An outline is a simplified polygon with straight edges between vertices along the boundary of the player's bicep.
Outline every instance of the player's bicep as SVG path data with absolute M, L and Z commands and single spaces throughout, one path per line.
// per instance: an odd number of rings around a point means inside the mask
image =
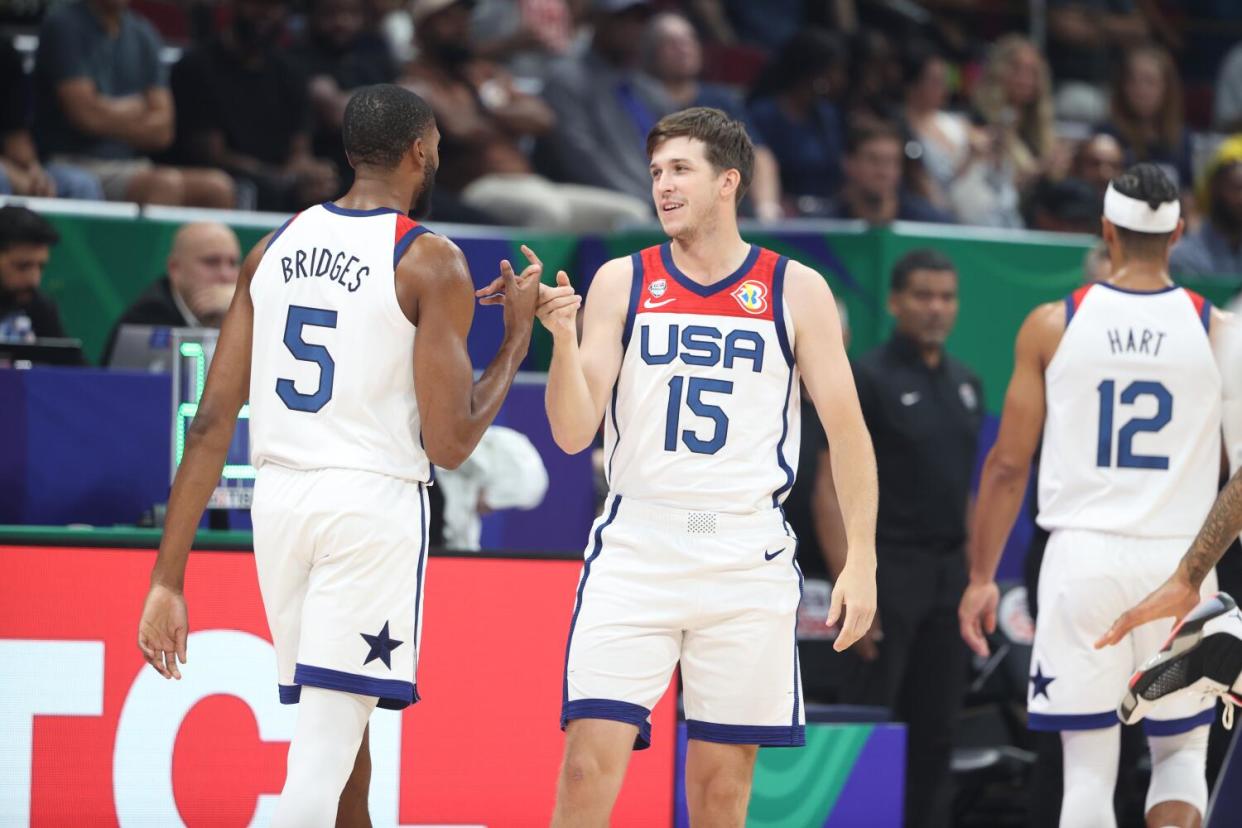
M 795 262 L 789 262 L 787 275 L 785 304 L 791 309 L 795 329 L 794 346 L 795 360 L 830 442 L 844 430 L 865 427 L 852 370 L 845 351 L 841 320 L 830 289 L 819 274 Z
M 1015 348 L 1015 364 L 1004 402 L 995 450 L 1003 457 L 1016 463 L 1027 463 L 1034 454 L 1043 427 L 1046 409 L 1044 372 L 1049 354 L 1047 347 L 1049 328 L 1048 312 L 1041 308 L 1031 313 L 1019 332 Z
M 628 260 L 616 260 L 601 267 L 587 293 L 584 313 L 582 338 L 580 348 L 583 370 L 596 412 L 601 417 L 619 373 L 623 357 L 623 339 L 633 275 Z
M 467 348 L 467 336 L 472 322 L 474 303 L 472 282 L 458 250 L 456 256 L 438 255 L 430 258 L 444 261 L 409 263 L 409 267 L 418 269 L 418 323 L 415 336 L 414 367 L 415 393 L 426 439 L 433 440 L 446 436 L 456 414 L 470 409 L 469 399 L 473 381 L 473 369 Z

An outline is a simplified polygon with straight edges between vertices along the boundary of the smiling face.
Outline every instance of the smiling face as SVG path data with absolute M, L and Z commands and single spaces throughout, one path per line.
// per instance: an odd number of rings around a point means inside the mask
M 736 210 L 735 195 L 740 177 L 737 170 L 717 170 L 706 157 L 706 143 L 687 137 L 675 137 L 664 141 L 655 148 L 650 163 L 653 199 L 661 225 L 668 236 L 674 238 L 693 236 L 701 228 L 714 223 L 720 210 Z

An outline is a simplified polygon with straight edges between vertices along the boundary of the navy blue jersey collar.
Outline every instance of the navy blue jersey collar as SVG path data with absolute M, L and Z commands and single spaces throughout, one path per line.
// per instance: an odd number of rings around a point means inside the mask
M 688 290 L 700 296 L 707 297 L 733 286 L 753 269 L 761 248 L 753 244 L 750 245 L 750 251 L 742 264 L 736 271 L 724 279 L 709 285 L 704 285 L 695 281 L 683 273 L 675 264 L 671 252 L 671 242 L 667 242 L 660 246 L 660 253 L 664 267 L 669 274 L 679 283 Z

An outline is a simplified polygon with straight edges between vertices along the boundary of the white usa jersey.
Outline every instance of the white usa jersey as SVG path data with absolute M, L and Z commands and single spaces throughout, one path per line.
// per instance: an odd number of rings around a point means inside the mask
M 394 209 L 352 210 L 328 202 L 297 214 L 273 236 L 254 274 L 250 289 L 254 310 L 250 391 L 252 464 L 259 468 L 268 462 L 295 469 L 342 468 L 358 469 L 415 481 L 428 481 L 430 466 L 421 443 L 419 413 L 415 394 L 413 361 L 415 328 L 400 309 L 395 290 L 395 266 L 416 237 L 427 230 Z
M 614 494 L 683 509 L 742 514 L 778 507 L 794 482 L 800 439 L 799 382 L 793 355 L 793 335 L 782 297 L 787 258 L 753 245 L 745 262 L 734 274 L 711 286 L 698 285 L 677 269 L 667 243 L 632 254 L 633 280 L 623 338 L 623 360 L 607 411 L 605 459 L 610 490 Z
M 1083 287 L 1066 299 L 1067 328 L 1045 374 L 1047 407 L 1039 480 L 1039 524 L 1046 529 L 1081 529 L 1144 537 L 1184 537 L 1196 534 L 1216 495 L 1220 464 L 1221 378 L 1207 333 L 1211 307 L 1203 297 L 1179 287 L 1142 294 L 1101 283 Z

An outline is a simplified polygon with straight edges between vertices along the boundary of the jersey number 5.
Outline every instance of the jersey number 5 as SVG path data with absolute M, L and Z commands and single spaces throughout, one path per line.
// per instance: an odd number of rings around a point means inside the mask
M 1157 433 L 1171 421 L 1173 406 L 1173 396 L 1161 382 L 1140 380 L 1132 382 L 1121 391 L 1120 400 L 1121 405 L 1133 405 L 1141 397 L 1153 397 L 1157 404 L 1156 413 L 1150 417 L 1129 419 L 1117 432 L 1117 448 L 1116 467 L 1144 469 L 1167 470 L 1169 466 L 1169 456 L 1134 454 L 1132 442 L 1135 435 L 1141 433 Z M 1097 455 L 1097 466 L 1107 468 L 1113 465 L 1113 445 L 1115 380 L 1104 380 L 1098 386 L 1100 410 Z
M 306 342 L 303 338 L 303 326 L 337 328 L 337 311 L 292 305 L 289 307 L 283 342 L 289 351 L 297 360 L 316 363 L 320 369 L 319 385 L 313 393 L 308 394 L 297 391 L 293 380 L 285 378 L 277 379 L 276 392 L 289 409 L 314 413 L 322 409 L 332 397 L 335 363 L 325 346 Z
M 685 401 L 693 413 L 714 422 L 714 429 L 709 439 L 703 439 L 691 429 L 685 429 L 678 435 L 683 389 L 686 377 L 676 376 L 668 381 L 669 392 L 664 449 L 670 452 L 677 451 L 678 436 L 692 452 L 702 454 L 716 454 L 724 445 L 728 434 L 729 420 L 724 411 L 718 406 L 703 402 L 701 395 L 705 393 L 732 394 L 734 384 L 730 381 L 697 377 L 690 377 Z

